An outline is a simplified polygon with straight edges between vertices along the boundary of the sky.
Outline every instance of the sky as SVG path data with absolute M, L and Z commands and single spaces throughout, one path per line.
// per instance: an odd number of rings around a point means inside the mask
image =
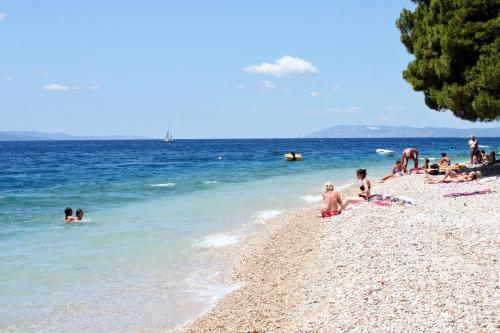
M 395 22 L 404 7 L 412 8 L 410 0 L 250 1 L 227 0 L 207 1 L 49 1 L 1 0 L 0 8 L 0 130 L 31 130 L 79 135 L 136 135 L 148 137 L 162 137 L 170 126 L 175 138 L 207 138 L 298 137 L 334 125 L 387 125 L 471 127 L 494 127 L 499 123 L 472 123 L 457 119 L 449 112 L 436 112 L 426 107 L 421 93 L 414 91 L 402 77 L 402 72 L 412 58 L 401 44 Z

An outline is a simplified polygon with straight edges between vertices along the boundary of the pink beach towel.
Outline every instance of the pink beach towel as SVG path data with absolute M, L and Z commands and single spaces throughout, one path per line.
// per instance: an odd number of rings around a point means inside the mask
M 467 196 L 485 194 L 493 192 L 489 189 L 484 189 L 482 190 L 477 190 L 469 192 L 450 192 L 443 195 L 445 197 L 449 197 L 454 198 L 462 196 Z

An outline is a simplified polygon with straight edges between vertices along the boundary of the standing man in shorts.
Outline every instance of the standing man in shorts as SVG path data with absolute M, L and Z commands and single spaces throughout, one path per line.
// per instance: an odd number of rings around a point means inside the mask
M 469 142 L 468 142 L 470 154 L 470 163 L 472 166 L 473 162 L 474 156 L 477 156 L 478 152 L 478 143 L 477 138 L 473 135 L 471 135 L 470 138 Z

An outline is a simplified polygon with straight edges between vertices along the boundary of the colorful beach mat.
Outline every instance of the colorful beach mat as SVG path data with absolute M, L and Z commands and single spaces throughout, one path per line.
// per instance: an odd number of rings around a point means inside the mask
M 481 190 L 470 191 L 460 192 L 450 192 L 443 195 L 445 197 L 449 197 L 454 198 L 464 196 L 478 195 L 490 193 L 493 192 L 489 189 L 483 189 Z

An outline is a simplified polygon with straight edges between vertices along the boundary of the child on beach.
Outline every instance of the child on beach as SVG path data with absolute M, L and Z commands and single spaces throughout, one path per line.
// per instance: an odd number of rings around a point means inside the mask
M 342 207 L 342 201 L 340 195 L 337 191 L 334 191 L 334 186 L 332 182 L 325 182 L 325 191 L 322 195 L 323 201 L 323 205 L 321 211 L 321 217 L 331 217 L 340 214 L 341 211 L 338 206 Z

